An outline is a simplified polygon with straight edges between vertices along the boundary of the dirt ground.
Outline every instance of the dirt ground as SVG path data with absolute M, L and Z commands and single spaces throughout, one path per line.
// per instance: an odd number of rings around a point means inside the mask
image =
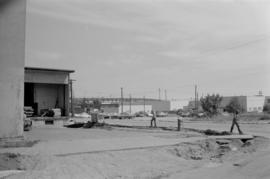
M 107 121 L 105 122 L 116 124 L 126 124 L 138 127 L 130 128 L 119 128 L 119 127 L 87 129 L 71 129 L 48 126 L 36 128 L 29 132 L 25 133 L 25 139 L 32 141 L 40 141 L 32 147 L 10 148 L 0 148 L 0 170 L 5 171 L 10 170 L 11 172 L 4 178 L 156 178 L 266 178 L 270 177 L 270 151 L 268 135 L 266 124 L 241 124 L 245 129 L 245 133 L 252 134 L 252 131 L 259 131 L 258 126 L 263 126 L 260 134 L 266 134 L 248 141 L 244 142 L 238 139 L 221 139 L 209 138 L 203 134 L 188 130 L 176 131 L 151 128 L 145 127 L 148 121 L 145 119 L 139 119 L 135 120 Z M 183 127 L 192 126 L 196 129 L 203 129 L 207 125 L 203 122 L 198 122 L 191 123 L 185 122 Z M 220 123 L 208 122 L 208 126 L 213 127 L 214 130 L 219 130 L 228 123 Z M 171 128 L 174 123 L 173 119 L 163 119 L 158 122 L 163 125 Z M 137 126 L 145 126 L 140 128 Z M 19 173 L 14 171 L 22 171 Z

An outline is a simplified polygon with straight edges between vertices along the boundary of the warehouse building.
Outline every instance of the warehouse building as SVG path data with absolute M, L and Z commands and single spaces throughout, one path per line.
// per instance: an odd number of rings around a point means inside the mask
M 135 113 L 140 111 L 151 112 L 151 110 L 154 110 L 160 112 L 166 112 L 170 111 L 170 101 L 166 100 L 162 100 L 146 98 L 123 98 L 123 102 L 121 98 L 87 98 L 88 103 L 90 103 L 95 100 L 99 100 L 101 103 L 101 109 L 106 113 L 121 113 L 123 109 L 123 112 L 128 112 Z M 78 103 L 83 100 L 82 98 L 78 98 L 74 100 Z
M 69 91 L 70 87 L 69 85 L 70 77 L 70 73 L 74 72 L 73 70 L 51 69 L 47 68 L 25 67 L 24 94 L 24 106 L 32 107 L 34 111 L 34 116 L 40 116 L 45 111 L 49 109 L 54 109 L 56 108 L 61 110 L 61 116 L 69 116 Z
M 230 102 L 233 98 L 236 98 L 238 101 L 241 107 L 243 112 L 261 112 L 263 111 L 263 107 L 266 102 L 266 97 L 262 95 L 255 95 L 253 96 L 228 96 L 222 97 L 222 100 L 219 106 L 220 110 L 223 111 L 224 111 L 226 107 Z M 189 101 L 189 104 L 183 109 L 190 110 L 195 108 L 195 102 L 193 101 Z M 198 102 L 199 108 L 201 108 L 200 102 Z

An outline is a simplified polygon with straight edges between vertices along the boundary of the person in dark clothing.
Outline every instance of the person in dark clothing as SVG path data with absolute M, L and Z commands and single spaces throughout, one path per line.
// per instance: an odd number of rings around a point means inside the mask
M 238 129 L 239 134 L 243 134 L 243 132 L 241 130 L 239 125 L 237 121 L 238 119 L 237 120 L 238 111 L 235 111 L 232 123 L 230 132 L 232 133 L 234 128 L 234 125 L 236 125 Z
M 151 112 L 153 116 L 152 117 L 151 122 L 151 126 L 149 127 L 153 127 L 153 123 L 154 123 L 154 127 L 157 127 L 156 122 L 156 113 L 153 109 Z

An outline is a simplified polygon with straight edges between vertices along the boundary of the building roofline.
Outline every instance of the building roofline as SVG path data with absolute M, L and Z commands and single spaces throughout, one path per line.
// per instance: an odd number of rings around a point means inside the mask
M 23 69 L 28 70 L 43 71 L 50 71 L 59 72 L 63 72 L 74 73 L 75 71 L 74 70 L 62 69 L 47 68 L 35 67 L 26 67 Z
M 119 97 L 120 98 L 106 97 L 85 97 L 85 98 L 89 100 L 93 100 L 97 99 L 105 101 L 108 100 L 108 101 L 112 100 L 116 100 L 114 101 L 119 100 L 120 102 L 121 98 Z M 162 101 L 162 102 L 166 101 L 170 101 L 171 100 L 166 100 L 160 99 L 162 100 L 151 98 L 145 98 L 146 101 Z M 144 98 L 132 98 L 132 100 L 144 100 Z M 131 99 L 129 98 L 123 98 L 124 101 L 128 101 Z M 78 99 L 83 99 L 84 97 L 78 97 Z

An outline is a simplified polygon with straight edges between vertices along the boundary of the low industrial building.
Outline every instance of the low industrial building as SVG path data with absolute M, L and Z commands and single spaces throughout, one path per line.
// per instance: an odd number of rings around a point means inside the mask
M 170 102 L 170 108 L 171 106 L 170 111 L 176 111 L 183 108 L 187 103 L 188 101 L 188 99 L 171 99 Z
M 110 114 L 114 113 L 118 113 L 119 111 L 119 107 L 120 107 L 119 103 L 111 102 L 104 102 L 101 104 L 101 108 L 103 112 L 104 110 L 104 113 L 112 113 Z
M 135 113 L 140 111 L 151 112 L 151 110 L 153 110 L 161 112 L 166 112 L 170 111 L 170 102 L 171 101 L 146 98 L 131 98 L 133 99 L 127 98 L 123 98 L 123 106 L 122 103 L 122 99 L 120 98 L 87 98 L 88 103 L 90 103 L 95 100 L 97 100 L 101 101 L 101 109 L 106 113 L 121 113 L 123 107 L 123 112 Z M 76 99 L 74 100 L 78 103 L 84 99 L 82 98 L 80 99 Z
M 134 113 L 141 112 L 143 111 L 149 113 L 153 110 L 153 106 L 151 105 L 146 105 L 136 104 L 138 105 L 134 104 L 124 104 L 123 107 L 123 112 Z M 119 114 L 120 112 L 121 114 L 121 110 L 122 110 L 120 106 L 118 109 Z
M 34 111 L 34 116 L 40 116 L 45 110 L 52 109 L 56 108 L 61 110 L 61 116 L 69 116 L 69 108 L 70 82 L 69 84 L 70 78 L 70 73 L 74 73 L 74 70 L 51 69 L 47 68 L 25 67 L 24 93 L 24 106 L 32 107 Z
M 243 112 L 262 112 L 265 100 L 265 96 L 260 95 L 257 95 L 253 96 L 237 96 L 223 97 L 220 107 L 220 108 L 224 109 L 229 103 L 233 98 L 237 98 L 238 101 L 241 107 Z
M 224 96 L 226 97 L 222 97 L 222 100 L 219 107 L 220 109 L 224 110 L 226 106 L 230 103 L 233 98 L 236 98 L 238 101 L 241 107 L 243 112 L 247 112 L 247 96 Z
M 270 105 L 270 96 L 265 96 L 264 106 L 265 105 Z
M 262 112 L 264 104 L 267 102 L 267 98 L 265 96 L 261 95 L 256 95 L 254 96 L 228 96 L 222 97 L 222 100 L 219 106 L 220 110 L 223 111 L 224 111 L 225 107 L 229 104 L 232 99 L 235 98 L 237 99 L 241 107 L 243 112 Z M 186 110 L 191 110 L 195 108 L 195 101 L 193 100 L 194 101 L 189 101 L 189 104 L 183 108 Z M 200 101 L 199 103 L 198 101 L 198 105 L 201 110 L 201 108 Z M 270 100 L 269 101 L 270 103 Z
M 123 103 L 123 112 L 128 112 L 135 113 L 140 111 L 151 112 L 151 110 L 157 111 L 160 112 L 166 112 L 170 111 L 170 101 L 164 100 L 155 99 L 145 98 L 147 99 L 141 98 L 134 98 L 130 100 L 130 98 L 124 98 Z M 120 104 L 119 112 L 121 112 L 122 108 Z
M 247 96 L 247 112 L 263 112 L 263 108 L 265 100 L 265 96 L 261 96 L 257 95 L 259 96 Z
M 187 106 L 183 106 L 183 110 L 186 111 L 191 111 L 195 109 L 196 107 L 194 106 L 197 106 L 197 108 L 200 112 L 201 111 L 203 110 L 201 105 L 200 101 L 196 102 L 198 103 L 196 104 L 195 100 L 190 100 L 192 101 L 189 101 Z

